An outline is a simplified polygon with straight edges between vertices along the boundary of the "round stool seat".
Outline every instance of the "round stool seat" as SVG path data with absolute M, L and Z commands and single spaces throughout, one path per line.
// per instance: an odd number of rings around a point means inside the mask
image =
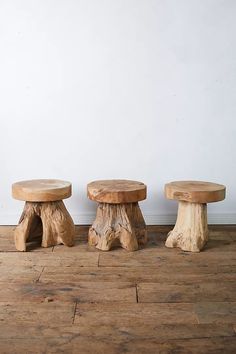
M 58 201 L 62 200 L 71 196 L 71 184 L 70 182 L 52 179 L 38 179 L 36 180 L 30 180 L 17 182 L 12 185 L 12 194 L 13 198 L 24 201 L 33 202 L 49 202 Z
M 100 180 L 89 183 L 87 187 L 87 191 L 89 199 L 102 203 L 118 204 L 127 203 L 135 203 L 142 200 L 146 199 L 146 185 L 141 182 L 134 181 L 128 180 Z
M 190 202 L 191 203 L 198 203 L 203 204 L 213 202 L 217 202 L 225 199 L 225 193 L 226 187 L 223 185 L 209 182 L 197 181 L 175 181 L 165 185 L 165 194 L 166 198 L 171 199 Z

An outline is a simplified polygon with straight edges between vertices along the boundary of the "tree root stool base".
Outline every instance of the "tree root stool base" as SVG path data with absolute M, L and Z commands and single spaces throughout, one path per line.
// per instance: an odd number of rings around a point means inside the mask
M 147 234 L 145 222 L 140 209 L 138 203 L 111 204 L 105 203 L 99 203 L 96 218 L 89 230 L 88 240 L 90 245 L 96 246 L 99 250 L 108 251 L 113 247 L 119 245 L 129 251 L 133 251 L 137 250 L 139 245 L 144 245 L 147 241 Z
M 74 223 L 63 202 L 63 201 L 44 202 L 26 202 L 23 212 L 19 221 L 19 223 L 14 232 L 15 245 L 17 250 L 22 251 L 26 251 L 26 241 L 29 241 L 39 236 L 42 236 L 42 247 L 50 247 L 61 243 L 67 246 L 73 246 L 74 242 L 75 230 Z
M 165 243 L 166 247 L 178 247 L 185 251 L 198 252 L 202 249 L 208 240 L 208 233 L 207 216 L 207 204 L 193 203 L 182 201 L 179 202 L 177 220 L 175 226 L 173 230 L 169 232 L 168 237 Z

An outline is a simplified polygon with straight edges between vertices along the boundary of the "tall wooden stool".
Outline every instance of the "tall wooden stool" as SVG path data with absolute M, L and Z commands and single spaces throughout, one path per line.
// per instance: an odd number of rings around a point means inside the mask
M 175 182 L 172 182 L 165 185 L 165 196 L 169 199 L 179 200 L 177 220 L 174 229 L 169 232 L 165 245 L 168 247 L 178 247 L 185 251 L 198 252 L 204 247 L 208 239 L 207 208 L 207 203 L 222 201 L 225 197 L 225 186 L 223 185 L 207 182 L 193 181 L 179 181 Z
M 48 247 L 62 243 L 67 246 L 71 246 L 74 244 L 75 230 L 73 221 L 62 200 L 71 196 L 71 183 L 64 181 L 48 179 L 40 179 L 38 180 L 32 180 L 17 182 L 12 185 L 12 196 L 16 199 L 26 201 L 25 206 L 18 225 L 15 230 L 14 235 L 16 249 L 20 251 L 26 251 L 26 242 L 42 234 L 42 247 Z
M 106 251 L 110 250 L 114 246 L 119 245 L 129 251 L 133 251 L 137 250 L 139 244 L 145 244 L 147 241 L 147 234 L 145 222 L 138 204 L 138 201 L 146 199 L 146 185 L 140 182 L 125 180 L 100 180 L 88 184 L 87 189 L 88 196 L 90 199 L 99 203 L 97 210 L 96 218 L 89 230 L 88 240 L 90 245 L 94 245 L 99 249 Z

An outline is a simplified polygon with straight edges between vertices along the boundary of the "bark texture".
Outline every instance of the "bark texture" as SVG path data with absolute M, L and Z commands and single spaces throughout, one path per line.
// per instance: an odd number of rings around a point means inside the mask
M 169 232 L 168 237 L 165 243 L 166 247 L 178 247 L 185 251 L 198 252 L 202 249 L 208 240 L 207 210 L 207 205 L 205 204 L 193 203 L 182 201 L 179 202 L 177 220 L 175 226 L 173 230 Z
M 26 251 L 26 242 L 38 237 L 42 237 L 42 247 L 47 247 L 56 245 L 61 243 L 67 246 L 71 246 L 74 244 L 75 230 L 74 223 L 63 202 L 64 201 L 56 201 L 52 202 L 26 202 L 23 212 L 19 221 L 19 224 L 16 228 L 14 234 L 16 249 L 20 251 Z
M 147 240 L 147 234 L 145 222 L 140 209 L 138 203 L 115 204 L 101 203 L 98 206 L 96 218 L 93 224 L 90 228 L 88 237 L 89 243 L 104 251 L 108 251 L 113 247 L 119 245 L 129 251 L 134 251 L 138 249 L 138 245 L 146 244 Z

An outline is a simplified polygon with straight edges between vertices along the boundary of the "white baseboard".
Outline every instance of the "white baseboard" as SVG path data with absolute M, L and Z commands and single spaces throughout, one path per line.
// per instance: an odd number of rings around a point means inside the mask
M 161 215 L 148 213 L 144 213 L 144 217 L 147 225 L 168 225 L 175 224 L 176 219 L 176 215 L 172 214 L 163 214 Z M 208 216 L 208 224 L 236 224 L 236 213 L 213 214 L 209 213 Z M 95 213 L 87 213 L 85 214 L 71 214 L 75 224 L 88 225 L 92 223 L 95 217 Z M 19 219 L 20 215 L 12 214 L 2 214 L 0 217 L 0 225 L 16 225 Z

